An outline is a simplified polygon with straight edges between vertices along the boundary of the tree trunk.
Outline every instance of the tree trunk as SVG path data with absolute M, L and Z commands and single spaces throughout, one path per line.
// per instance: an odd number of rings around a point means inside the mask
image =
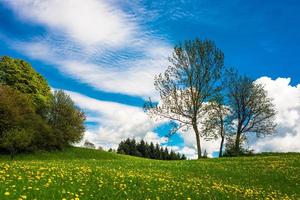
M 242 135 L 238 132 L 237 132 L 235 144 L 235 152 L 236 156 L 238 156 L 240 152 L 240 135 Z
M 219 157 L 222 157 L 222 153 L 224 140 L 224 138 L 222 135 L 221 140 L 219 153 Z
M 196 123 L 194 123 L 193 126 L 194 131 L 196 136 L 197 148 L 198 155 L 198 159 L 201 159 L 201 154 L 202 156 L 201 151 L 200 136 L 198 128 Z

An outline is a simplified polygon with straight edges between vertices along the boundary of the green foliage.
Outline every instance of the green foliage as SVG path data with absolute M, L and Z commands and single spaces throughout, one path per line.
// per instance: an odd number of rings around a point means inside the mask
M 14 132 L 17 130 L 28 131 L 28 136 L 32 137 L 32 141 L 27 149 L 32 151 L 38 149 L 53 149 L 57 142 L 54 136 L 52 128 L 47 123 L 41 116 L 36 113 L 33 105 L 31 99 L 26 95 L 8 86 L 0 85 L 0 138 L 3 138 L 5 133 L 7 134 L 11 131 Z
M 0 84 L 9 86 L 31 97 L 35 106 L 37 111 L 40 113 L 44 112 L 45 107 L 47 107 L 48 101 L 51 95 L 51 91 L 49 86 L 45 79 L 38 73 L 32 68 L 30 64 L 22 60 L 18 59 L 14 59 L 7 56 L 3 56 L 0 60 Z
M 157 144 L 155 146 L 152 141 L 150 144 L 149 144 L 143 140 L 139 141 L 141 142 L 137 142 L 135 141 L 137 140 L 128 138 L 125 141 L 121 141 L 118 147 L 117 152 L 117 153 L 122 154 L 147 158 L 161 160 L 184 160 L 186 159 L 185 155 L 180 155 L 178 152 L 177 154 L 173 151 L 169 152 L 167 148 L 164 149 Z
M 256 83 L 250 78 L 246 76 L 242 76 L 238 74 L 236 70 L 231 69 L 226 72 L 226 82 L 225 80 L 227 99 L 227 105 L 230 106 L 230 117 L 232 122 L 233 128 L 233 133 L 235 136 L 235 145 L 236 155 L 239 155 L 241 140 L 246 137 L 246 133 L 258 136 L 262 136 L 274 134 L 276 131 L 276 125 L 275 118 L 276 114 L 275 107 L 272 101 L 269 97 L 263 85 Z
M 227 139 L 225 147 L 225 150 L 222 156 L 227 157 L 244 156 L 250 156 L 254 155 L 254 154 L 253 150 L 249 149 L 246 149 L 243 144 L 245 143 L 246 137 L 242 137 L 240 140 L 239 146 L 239 150 L 237 154 L 236 149 L 236 143 L 235 145 L 236 140 L 234 136 L 228 136 Z
M 18 151 L 23 151 L 28 149 L 28 148 L 31 144 L 33 139 L 34 133 L 32 130 L 26 129 L 22 129 L 14 128 L 16 129 L 11 129 L 5 132 L 4 133 L 0 139 L 0 146 L 5 149 L 9 151 L 11 155 L 11 159 L 13 159 L 15 155 Z
M 75 105 L 71 98 L 61 90 L 59 91 L 55 91 L 53 95 L 50 100 L 50 106 L 48 118 L 49 119 L 49 123 L 53 129 L 54 133 L 54 137 L 56 138 L 57 146 L 58 148 L 62 148 L 68 145 L 73 143 L 78 142 L 82 139 L 85 129 L 84 123 L 85 117 L 84 113 L 78 108 Z
M 45 80 L 41 75 L 34 71 L 32 67 L 25 61 L 4 56 L 0 61 L 0 150 L 9 150 L 13 155 L 18 151 L 35 151 L 41 149 L 48 150 L 61 149 L 75 142 L 79 142 L 83 136 L 85 130 L 84 123 L 85 117 L 84 113 L 75 106 L 71 98 L 62 91 L 57 91 L 51 94 L 50 88 Z M 21 135 L 24 138 L 24 143 L 20 142 Z M 30 138 L 30 143 L 25 140 Z
M 176 122 L 175 132 L 183 128 L 192 128 L 194 131 L 197 147 L 198 158 L 201 158 L 201 145 L 200 138 L 205 134 L 199 131 L 200 116 L 203 116 L 203 107 L 204 103 L 210 101 L 220 89 L 220 80 L 224 64 L 224 54 L 211 40 L 201 40 L 197 38 L 194 40 L 188 40 L 179 45 L 175 46 L 172 57 L 169 58 L 170 66 L 162 73 L 155 77 L 154 85 L 160 96 L 160 104 L 153 103 L 150 98 L 144 107 L 148 114 L 152 117 L 165 118 L 170 120 Z
M 29 97 L 7 86 L 0 85 L 0 136 L 2 136 L 4 132 L 17 127 L 25 128 L 29 126 L 30 128 L 31 124 L 30 118 L 31 120 L 35 115 L 35 111 Z

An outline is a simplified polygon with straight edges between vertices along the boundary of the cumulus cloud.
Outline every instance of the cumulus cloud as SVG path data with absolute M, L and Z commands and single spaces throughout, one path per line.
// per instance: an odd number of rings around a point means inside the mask
M 158 133 L 153 132 L 153 128 L 154 129 L 166 121 L 154 121 L 149 118 L 145 112 L 141 108 L 108 101 L 102 101 L 88 97 L 84 95 L 74 92 L 70 91 L 66 91 L 71 97 L 78 106 L 86 112 L 87 116 L 87 123 L 95 123 L 98 125 L 94 128 L 88 129 L 84 137 L 96 144 L 101 146 L 105 148 L 116 148 L 119 142 L 124 139 L 129 138 L 144 139 L 149 142 L 159 143 L 163 143 L 167 141 L 167 138 L 158 136 Z
M 134 137 L 138 139 L 144 139 L 147 141 L 167 145 L 167 138 L 161 137 L 152 130 L 167 121 L 156 122 L 152 120 L 143 112 L 141 108 L 110 102 L 101 101 L 87 97 L 77 93 L 68 91 L 68 94 L 75 100 L 76 104 L 85 110 L 94 113 L 88 117 L 88 122 L 96 122 L 100 124 L 95 130 L 88 130 L 85 136 L 94 142 L 107 148 L 112 147 L 116 148 L 119 141 L 128 137 Z M 289 78 L 280 78 L 273 80 L 267 77 L 262 77 L 255 81 L 264 84 L 269 96 L 272 98 L 278 114 L 276 118 L 278 125 L 278 131 L 275 135 L 257 139 L 250 141 L 249 146 L 259 152 L 269 151 L 280 152 L 300 152 L 300 84 L 296 86 L 291 86 Z M 185 154 L 188 158 L 192 159 L 197 157 L 195 136 L 192 130 L 188 130 L 180 133 L 184 141 L 184 146 L 167 146 L 177 152 Z M 201 139 L 202 151 L 206 150 L 209 157 L 212 157 L 214 152 L 219 150 L 220 139 L 208 141 Z
M 184 148 L 180 151 L 186 151 L 185 154 L 188 155 L 189 158 L 197 158 L 197 151 L 196 138 L 195 134 L 192 129 L 187 130 L 187 131 L 180 133 L 184 141 L 185 148 Z M 200 139 L 202 153 L 204 153 L 204 151 L 206 151 L 208 155 L 208 157 L 213 157 L 213 153 L 219 151 L 220 139 L 212 140 L 210 140 L 208 141 L 203 138 Z
M 291 79 L 289 78 L 278 78 L 274 80 L 268 77 L 261 77 L 255 81 L 264 85 L 269 97 L 272 98 L 277 112 L 276 122 L 278 123 L 277 131 L 274 135 L 268 136 L 261 138 L 251 138 L 247 145 L 248 146 L 253 149 L 257 152 L 265 152 L 269 151 L 276 152 L 300 152 L 300 84 L 294 86 L 290 85 Z M 195 136 L 192 129 L 186 132 L 182 132 L 181 135 L 184 140 L 186 154 L 191 158 L 196 158 L 196 143 Z M 210 141 L 206 141 L 202 139 L 201 142 L 202 147 L 202 151 L 206 150 L 209 157 L 212 157 L 213 152 L 219 152 L 220 139 Z
M 250 145 L 258 152 L 264 151 L 285 152 L 300 152 L 300 84 L 293 86 L 290 84 L 291 80 L 290 78 L 278 78 L 274 80 L 268 77 L 262 77 L 257 80 L 257 82 L 263 84 L 269 95 L 272 98 L 277 110 L 277 116 L 276 121 L 278 125 L 278 131 L 275 135 L 259 139 Z

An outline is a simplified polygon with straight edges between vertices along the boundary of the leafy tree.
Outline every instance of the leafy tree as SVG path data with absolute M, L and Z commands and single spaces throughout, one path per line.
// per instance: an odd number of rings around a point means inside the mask
M 15 155 L 18 151 L 26 150 L 31 144 L 33 139 L 34 134 L 32 130 L 27 129 L 23 129 L 13 128 L 15 129 L 10 129 L 10 130 L 4 133 L 0 140 L 0 146 L 5 149 L 9 151 L 11 156 L 11 159 L 13 159 Z
M 52 150 L 57 149 L 57 144 L 60 142 L 55 134 L 55 132 L 51 126 L 42 118 L 39 116 L 37 117 L 36 117 L 35 121 L 32 122 L 32 127 L 33 125 L 36 134 L 34 134 L 32 145 L 29 148 L 33 151 L 39 149 L 48 150 Z
M 235 140 L 234 135 L 230 136 L 228 136 L 226 141 L 224 154 L 222 155 L 225 157 L 230 157 L 238 155 L 252 155 L 253 154 L 253 150 L 244 148 L 244 146 L 243 144 L 245 143 L 246 139 L 245 137 L 241 137 L 240 141 L 239 150 L 238 154 L 236 153 Z
M 94 144 L 87 140 L 86 139 L 83 145 L 85 148 L 96 149 L 96 148 L 95 144 Z
M 221 72 L 224 64 L 224 56 L 221 50 L 217 48 L 213 42 L 208 40 L 202 41 L 198 39 L 186 41 L 182 44 L 177 45 L 174 49 L 173 55 L 170 59 L 171 64 L 165 72 L 155 77 L 154 85 L 160 96 L 161 103 L 157 104 L 152 102 L 151 99 L 145 104 L 145 109 L 148 114 L 153 117 L 166 118 L 174 122 L 178 125 L 174 128 L 174 132 L 184 127 L 192 127 L 195 133 L 198 153 L 198 158 L 201 158 L 201 150 L 200 137 L 204 134 L 199 131 L 199 116 L 203 115 L 203 103 L 211 100 L 219 90 L 218 83 L 221 76 Z
M 19 128 L 24 128 L 31 127 L 32 123 L 34 123 L 34 119 L 32 122 L 32 119 L 36 118 L 35 110 L 29 97 L 10 87 L 2 85 L 0 85 L 0 138 L 6 130 L 6 132 L 12 129 Z
M 18 59 L 14 59 L 7 56 L 0 57 L 0 85 L 7 85 L 21 92 L 29 95 L 33 99 L 33 103 L 36 107 L 36 111 L 40 114 L 44 114 L 45 107 L 47 107 L 51 94 L 51 90 L 46 81 L 43 77 L 32 68 L 30 64 L 22 60 Z
M 235 154 L 239 155 L 240 152 L 241 138 L 244 137 L 246 138 L 246 134 L 256 134 L 256 136 L 262 136 L 274 133 L 276 128 L 275 119 L 276 112 L 272 101 L 268 96 L 265 90 L 263 85 L 253 82 L 253 80 L 245 76 L 239 76 L 235 70 L 231 69 L 227 73 L 226 87 L 228 91 L 227 92 L 228 106 L 230 106 L 231 120 L 234 124 L 235 138 Z
M 12 129 L 14 133 L 14 131 L 19 130 L 27 130 L 33 132 L 32 141 L 30 145 L 27 149 L 33 150 L 40 149 L 50 149 L 54 148 L 57 142 L 52 129 L 46 122 L 46 121 L 39 116 L 36 112 L 31 99 L 28 95 L 24 94 L 19 91 L 12 88 L 8 86 L 0 85 L 0 139 L 4 134 L 4 133 L 8 134 Z
M 52 127 L 54 129 L 54 133 L 57 139 L 57 147 L 62 148 L 72 143 L 78 142 L 82 139 L 85 129 L 84 123 L 85 119 L 84 113 L 78 108 L 75 105 L 71 98 L 61 90 L 55 91 L 50 101 L 50 106 L 48 120 L 49 118 L 49 123 Z

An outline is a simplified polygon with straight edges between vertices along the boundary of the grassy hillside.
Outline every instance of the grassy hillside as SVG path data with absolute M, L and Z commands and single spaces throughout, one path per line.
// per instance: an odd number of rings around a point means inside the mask
M 71 148 L 63 152 L 39 153 L 28 155 L 19 155 L 15 161 L 10 161 L 7 156 L 0 156 L 0 199 L 72 199 L 76 200 L 83 199 L 300 199 L 300 154 L 277 154 L 265 156 L 238 158 L 209 159 L 197 161 L 158 161 L 119 155 L 113 153 L 77 148 Z

